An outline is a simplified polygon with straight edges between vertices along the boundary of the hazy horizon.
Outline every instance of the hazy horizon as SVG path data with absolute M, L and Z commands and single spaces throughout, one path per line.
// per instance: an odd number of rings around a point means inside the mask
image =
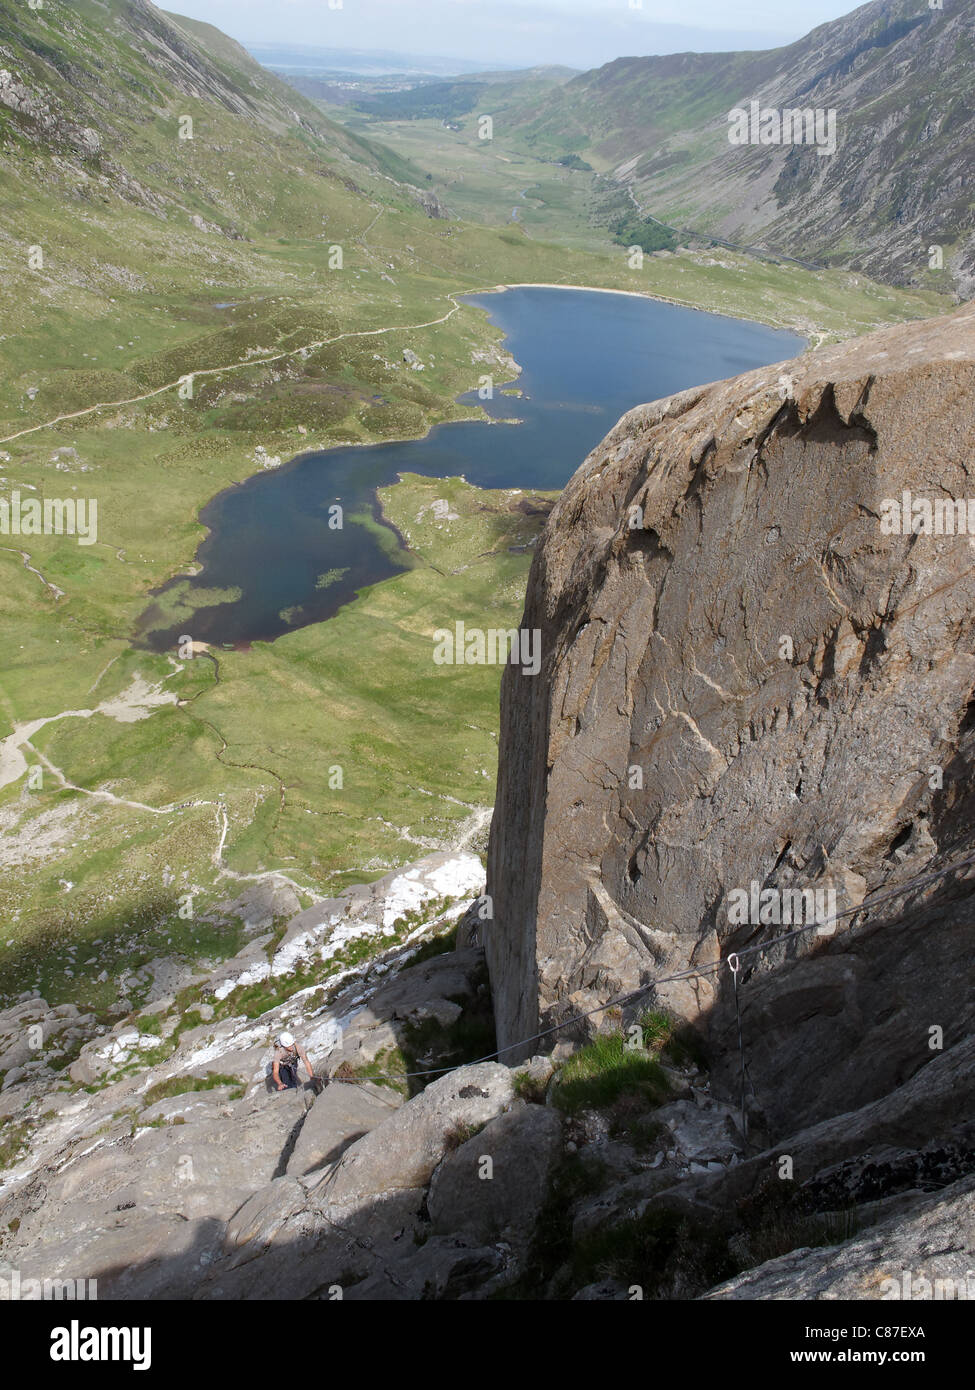
M 719 0 L 694 0 L 681 7 L 652 0 L 421 0 L 332 0 L 336 9 L 326 0 L 177 0 L 172 12 L 213 24 L 247 47 L 287 46 L 361 52 L 384 51 L 415 59 L 455 60 L 466 65 L 527 67 L 553 63 L 586 70 L 621 57 L 695 51 L 706 52 L 772 48 L 793 42 L 820 24 L 857 9 L 846 0 L 818 0 L 787 16 L 773 0 L 750 0 L 737 10 L 738 27 L 727 26 L 728 8 Z

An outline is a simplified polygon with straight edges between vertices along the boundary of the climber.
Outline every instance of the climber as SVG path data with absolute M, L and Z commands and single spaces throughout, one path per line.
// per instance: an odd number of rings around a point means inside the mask
M 282 1032 L 276 1040 L 275 1050 L 272 1065 L 272 1075 L 278 1091 L 299 1087 L 298 1070 L 299 1060 L 304 1064 L 313 1087 L 317 1091 L 322 1083 L 316 1084 L 317 1079 L 305 1051 L 289 1032 Z

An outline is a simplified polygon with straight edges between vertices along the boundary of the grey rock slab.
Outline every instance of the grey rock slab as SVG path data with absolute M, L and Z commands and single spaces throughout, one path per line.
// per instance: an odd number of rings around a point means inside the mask
M 80 1233 L 17 1260 L 22 1278 L 95 1280 L 98 1301 L 123 1300 L 177 1299 L 192 1296 L 212 1262 L 220 1255 L 224 1223 L 208 1219 L 188 1221 L 174 1215 L 149 1213 L 131 1220 L 129 1213 L 122 1213 Z
M 665 1105 L 654 1111 L 654 1119 L 668 1126 L 675 1146 L 685 1159 L 706 1163 L 711 1160 L 728 1160 L 736 1153 L 740 1153 L 744 1146 L 735 1111 L 731 1106 L 714 1101 L 699 1102 L 683 1099 Z
M 189 1124 L 213 1117 L 226 1109 L 235 1093 L 235 1089 L 228 1086 L 220 1086 L 207 1091 L 189 1092 L 164 1099 L 146 1108 L 138 1118 L 137 1125 L 144 1126 L 159 1120 L 170 1125 L 178 1120 L 181 1124 Z
M 378 1297 L 383 1278 L 389 1283 L 389 1291 L 384 1297 L 414 1300 L 441 1299 L 450 1300 L 477 1295 L 483 1291 L 505 1265 L 505 1255 L 494 1246 L 478 1244 L 462 1236 L 448 1238 L 433 1236 L 417 1249 L 404 1255 L 400 1260 L 390 1264 L 384 1274 L 366 1281 L 351 1291 L 353 1297 L 364 1299 Z
M 397 1189 L 424 1188 L 447 1149 L 450 1137 L 471 1127 L 485 1124 L 503 1111 L 514 1099 L 510 1070 L 495 1062 L 463 1067 L 437 1080 L 346 1151 L 329 1180 L 329 1201 L 338 1205 L 360 1205 Z
M 366 1084 L 351 1084 L 334 1081 L 318 1097 L 306 1116 L 287 1166 L 287 1173 L 292 1176 L 308 1176 L 330 1164 L 337 1162 L 348 1147 L 384 1121 L 403 1104 L 404 1097 L 390 1088 Z
M 462 1233 L 485 1243 L 504 1238 L 517 1245 L 529 1242 L 549 1191 L 553 1172 L 562 1154 L 562 1125 L 558 1113 L 547 1107 L 525 1103 L 494 1118 L 482 1130 L 445 1157 L 433 1177 L 427 1203 L 434 1232 L 443 1235 Z
M 414 1234 L 425 1194 L 423 1189 L 404 1189 L 379 1197 L 361 1209 L 335 1207 L 322 1198 L 320 1204 L 297 1180 L 287 1177 L 272 1182 L 250 1197 L 228 1224 L 223 1257 L 213 1268 L 202 1296 L 222 1299 L 265 1298 L 325 1298 L 336 1285 L 344 1289 L 381 1274 L 392 1279 L 394 1289 L 403 1284 L 391 1271 L 401 1258 L 415 1250 Z
M 975 1246 L 975 1177 L 970 1177 L 919 1203 L 911 1216 L 898 1215 L 870 1229 L 864 1236 L 824 1249 L 800 1248 L 747 1272 L 707 1292 L 706 1299 L 785 1299 L 918 1301 L 967 1299 L 975 1295 L 971 1253 Z

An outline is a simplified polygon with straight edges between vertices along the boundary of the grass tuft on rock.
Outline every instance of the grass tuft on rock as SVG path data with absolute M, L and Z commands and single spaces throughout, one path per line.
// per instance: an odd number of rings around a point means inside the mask
M 408 1068 L 403 1053 L 398 1046 L 380 1050 L 372 1061 L 355 1067 L 349 1062 L 342 1062 L 332 1074 L 331 1081 L 341 1083 L 369 1082 L 389 1088 L 404 1096 L 410 1095 L 406 1075 Z
M 599 1036 L 567 1060 L 558 1072 L 553 1102 L 567 1114 L 575 1114 L 584 1109 L 606 1109 L 625 1096 L 637 1096 L 648 1105 L 660 1105 L 670 1096 L 670 1087 L 657 1055 L 647 1049 L 629 1047 L 627 1037 L 622 1032 Z
M 518 1098 L 534 1104 L 543 1104 L 551 1077 L 542 1078 L 529 1072 L 518 1072 L 513 1079 L 513 1085 L 515 1094 Z
M 25 1152 L 32 1127 L 29 1123 L 21 1121 L 15 1121 L 4 1126 L 3 1132 L 0 1136 L 0 1169 L 11 1166 Z
M 235 1089 L 231 1099 L 240 1099 L 246 1093 L 246 1083 L 238 1076 L 215 1073 L 208 1073 L 205 1077 L 183 1076 L 173 1077 L 155 1084 L 146 1091 L 144 1097 L 144 1108 L 148 1108 L 162 1100 L 189 1093 L 203 1092 L 221 1087 L 231 1087 Z

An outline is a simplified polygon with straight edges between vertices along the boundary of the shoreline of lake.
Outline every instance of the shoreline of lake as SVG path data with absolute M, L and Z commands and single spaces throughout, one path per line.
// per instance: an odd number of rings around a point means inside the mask
M 216 494 L 197 515 L 205 534 L 195 553 L 196 575 L 176 574 L 154 591 L 136 629 L 136 640 L 162 652 L 186 631 L 214 646 L 266 641 L 329 618 L 361 589 L 402 572 L 416 556 L 386 516 L 377 492 L 409 472 L 436 478 L 462 477 L 472 486 L 557 492 L 616 421 L 629 410 L 688 387 L 793 358 L 808 341 L 789 330 L 673 303 L 640 291 L 538 284 L 465 291 L 457 307 L 481 308 L 499 329 L 506 353 L 505 379 L 485 402 L 478 399 L 476 386 L 455 398 L 454 405 L 472 413 L 432 422 L 420 436 L 305 448 L 274 469 L 262 469 Z M 517 424 L 503 444 L 484 424 Z M 368 511 L 389 537 L 378 536 L 359 520 Z M 319 589 L 319 572 L 339 571 L 341 580 Z M 332 525 L 335 503 L 342 507 L 341 525 Z M 503 392 L 514 381 L 522 388 L 518 395 Z M 221 601 L 215 596 L 233 592 L 240 597 Z M 610 309 L 605 295 L 613 295 L 619 307 Z
M 810 327 L 790 321 L 773 322 L 767 318 L 760 318 L 743 311 L 734 311 L 712 307 L 706 307 L 648 290 L 625 290 L 616 288 L 553 282 L 511 282 L 477 290 L 452 292 L 448 297 L 467 295 L 484 295 L 502 293 L 511 290 L 538 288 L 612 294 L 649 300 L 694 312 L 755 324 L 775 331 L 790 332 L 805 339 L 805 346 L 802 351 L 817 350 L 821 343 L 813 347 L 806 335 L 811 333 L 823 340 L 828 336 L 828 331 L 816 325 Z

